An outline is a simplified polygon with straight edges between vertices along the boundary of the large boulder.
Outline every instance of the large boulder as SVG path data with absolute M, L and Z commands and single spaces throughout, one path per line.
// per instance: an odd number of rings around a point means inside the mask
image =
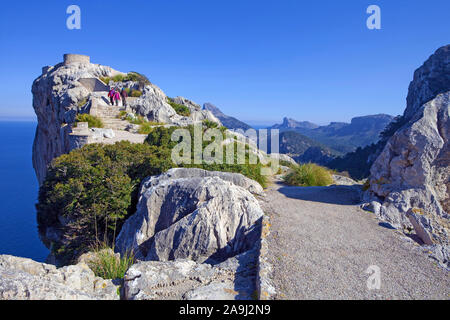
M 204 170 L 196 169 L 172 169 L 168 173 L 150 178 L 143 182 L 136 213 L 125 222 L 116 241 L 116 249 L 122 252 L 132 249 L 139 259 L 165 261 L 179 259 L 188 259 L 200 262 L 218 263 L 252 248 L 259 238 L 260 230 L 260 219 L 264 215 L 256 199 L 246 188 L 260 190 L 252 183 L 240 175 L 226 174 L 219 172 L 210 173 Z
M 118 287 L 110 280 L 105 280 L 95 276 L 86 264 L 82 263 L 75 265 L 68 266 L 58 269 L 53 265 L 36 262 L 30 259 L 22 258 L 6 255 L 0 255 L 0 299 L 11 300 L 117 300 L 120 298 L 118 294 Z
M 450 134 L 449 106 L 450 90 L 449 66 L 450 62 L 450 45 L 440 49 L 420 68 L 415 73 L 414 79 L 409 88 L 408 104 L 403 116 L 405 123 L 388 141 L 385 147 L 372 166 L 367 197 L 375 196 L 382 205 L 376 207 L 375 213 L 381 218 L 397 228 L 413 228 L 424 244 L 441 246 L 439 252 L 444 252 L 443 264 L 448 264 L 449 229 L 450 152 L 449 138 Z

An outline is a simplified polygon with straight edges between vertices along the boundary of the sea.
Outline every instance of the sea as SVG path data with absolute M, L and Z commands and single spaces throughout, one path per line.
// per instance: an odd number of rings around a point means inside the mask
M 36 261 L 44 262 L 49 252 L 40 240 L 38 234 L 35 205 L 37 201 L 39 186 L 32 165 L 32 148 L 37 122 L 27 121 L 22 122 L 16 121 L 0 121 L 0 254 L 7 254 L 22 257 L 30 258 Z

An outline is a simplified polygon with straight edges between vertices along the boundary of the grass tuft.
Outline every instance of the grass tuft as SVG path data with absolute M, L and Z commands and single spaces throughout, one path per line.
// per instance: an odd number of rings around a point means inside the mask
M 333 179 L 331 173 L 328 169 L 318 165 L 311 163 L 300 165 L 293 168 L 292 172 L 288 173 L 284 178 L 285 182 L 288 184 L 296 186 L 325 186 L 329 185 L 333 183 Z
M 121 256 L 120 257 L 114 253 L 113 249 L 105 246 L 101 247 L 94 248 L 94 256 L 88 263 L 89 268 L 93 271 L 95 275 L 104 279 L 123 279 L 126 272 L 130 266 L 134 264 L 135 260 L 134 254 L 132 252 L 128 252 Z
M 74 127 L 76 127 L 76 123 L 79 122 L 88 122 L 88 126 L 91 128 L 103 128 L 104 125 L 101 119 L 95 116 L 88 114 L 77 114 L 75 122 Z

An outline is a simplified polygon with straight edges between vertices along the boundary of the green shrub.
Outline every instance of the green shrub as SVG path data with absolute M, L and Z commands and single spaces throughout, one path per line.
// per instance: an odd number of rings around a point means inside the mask
M 76 117 L 75 123 L 74 125 L 76 128 L 76 123 L 79 122 L 87 122 L 89 127 L 92 128 L 103 128 L 103 123 L 101 119 L 95 116 L 88 114 L 78 114 Z
M 130 96 L 133 97 L 138 97 L 142 96 L 142 91 L 138 90 L 132 90 Z
M 79 101 L 77 105 L 81 108 L 82 107 L 88 102 L 89 98 L 90 97 L 85 97 L 85 98 Z
M 127 116 L 127 111 L 123 110 L 121 110 L 117 116 L 117 118 L 122 119 L 122 120 L 126 118 L 125 117 Z
M 173 99 L 172 98 L 168 98 L 168 104 L 174 109 L 176 113 L 182 116 L 190 116 L 191 112 L 190 112 L 189 108 L 183 105 L 175 103 Z
M 127 270 L 128 270 L 130 266 L 134 264 L 135 260 L 133 252 L 128 252 L 120 257 L 115 255 L 113 249 L 104 246 L 99 248 L 95 248 L 93 253 L 94 257 L 88 263 L 89 268 L 93 271 L 95 275 L 104 279 L 123 279 Z
M 212 171 L 219 171 L 240 173 L 260 183 L 264 188 L 267 183 L 266 177 L 260 173 L 263 166 L 259 161 L 255 164 L 249 164 L 249 156 L 247 152 L 245 162 L 244 164 L 237 164 L 237 153 L 234 151 L 234 164 L 227 164 L 225 160 L 226 153 L 225 150 L 225 146 L 223 146 L 223 160 L 221 164 L 215 164 L 217 163 L 209 164 L 204 162 L 200 164 L 194 164 L 194 143 L 191 144 L 191 164 L 180 164 L 179 167 L 196 168 L 200 168 Z M 145 141 L 148 144 L 159 147 L 165 147 L 170 150 L 179 143 L 176 141 L 171 140 L 172 133 L 180 127 L 152 127 Z M 191 125 L 183 128 L 188 130 L 191 137 L 191 141 L 194 141 L 194 126 Z M 203 141 L 203 149 L 211 143 L 211 141 Z M 225 132 L 226 128 L 223 128 L 222 132 L 224 141 L 226 137 Z M 203 126 L 203 131 L 209 129 L 205 126 Z M 233 150 L 237 150 L 236 141 Z M 245 150 L 249 150 L 248 145 L 247 145 Z
M 139 184 L 143 178 L 162 173 L 173 166 L 170 156 L 170 151 L 145 144 L 132 144 L 127 141 L 122 141 L 112 145 L 90 144 L 55 159 L 50 166 L 45 180 L 39 189 L 39 200 L 36 206 L 39 230 L 44 231 L 49 227 L 60 231 L 63 235 L 60 241 L 52 243 L 52 252 L 64 263 L 71 263 L 76 256 L 85 252 L 93 245 L 100 241 L 112 243 L 127 216 L 135 212 L 137 201 Z M 68 222 L 62 225 L 61 218 Z
M 288 173 L 284 178 L 285 182 L 291 185 L 300 186 L 325 186 L 329 185 L 333 183 L 332 175 L 328 169 L 312 163 L 308 163 L 306 164 L 300 165 L 294 168 L 292 172 Z
M 109 85 L 109 83 L 111 80 L 111 78 L 109 77 L 99 77 L 99 79 L 107 85 Z
M 99 79 L 108 85 L 110 81 L 119 82 L 124 82 L 131 81 L 138 82 L 141 88 L 145 86 L 145 85 L 149 85 L 151 84 L 147 77 L 139 73 L 135 72 L 130 72 L 126 75 L 119 74 L 112 77 L 99 77 Z
M 136 117 L 129 116 L 125 119 L 128 121 L 133 124 L 141 125 L 147 121 L 147 119 L 142 116 L 138 115 L 134 116 Z
M 131 81 L 138 82 L 140 87 L 144 87 L 146 85 L 150 85 L 151 83 L 148 78 L 144 75 L 137 72 L 132 71 L 128 73 L 124 80 L 125 81 Z
M 138 133 L 141 134 L 149 134 L 155 126 L 165 125 L 163 124 L 165 123 L 152 122 L 148 121 L 143 123 L 142 123 L 139 128 Z
M 123 82 L 125 78 L 122 74 L 118 74 L 114 76 L 113 75 L 112 80 L 115 82 Z

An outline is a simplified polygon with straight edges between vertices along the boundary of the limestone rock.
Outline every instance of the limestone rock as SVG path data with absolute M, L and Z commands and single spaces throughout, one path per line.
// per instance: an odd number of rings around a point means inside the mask
M 95 276 L 86 264 L 82 263 L 75 265 L 68 266 L 58 269 L 52 265 L 36 262 L 30 259 L 22 258 L 6 255 L 0 255 L 0 299 L 15 300 L 118 300 L 117 286 L 110 280 L 105 280 Z
M 270 158 L 277 159 L 280 161 L 284 161 L 291 164 L 296 165 L 297 165 L 297 163 L 294 159 L 289 156 L 285 154 L 274 153 L 270 153 L 272 154 L 269 154 Z
M 173 261 L 141 261 L 131 267 L 127 272 L 124 279 L 124 298 L 130 300 L 157 300 L 161 299 L 192 300 L 218 300 L 251 299 L 256 289 L 256 263 L 258 254 L 256 250 L 251 250 L 228 260 L 216 266 L 212 266 L 208 264 L 200 264 L 191 260 L 181 259 Z
M 417 234 L 425 244 L 439 245 L 444 248 L 449 246 L 450 174 L 450 145 L 449 141 L 450 131 L 450 72 L 450 45 L 440 49 L 415 72 L 414 79 L 410 85 L 404 117 L 406 122 L 388 141 L 385 147 L 372 166 L 367 199 L 374 195 L 373 200 L 377 200 L 382 204 L 376 213 L 381 218 L 397 228 L 407 228 L 414 227 Z
M 65 62 L 51 67 L 43 67 L 43 72 L 33 83 L 32 89 L 33 97 L 33 107 L 37 116 L 38 122 L 33 148 L 33 163 L 40 185 L 44 180 L 48 166 L 54 158 L 69 152 L 75 148 L 79 148 L 88 143 L 103 142 L 98 135 L 109 138 L 114 134 L 105 131 L 101 133 L 95 130 L 91 138 L 91 131 L 85 134 L 73 135 L 70 128 L 78 113 L 96 113 L 100 109 L 109 104 L 106 91 L 108 88 L 98 78 L 125 74 L 109 67 L 90 63 L 89 57 L 77 55 L 65 55 Z M 133 81 L 121 82 L 110 81 L 109 85 L 119 88 L 126 87 L 132 89 L 140 89 L 143 94 L 139 97 L 128 97 L 128 105 L 130 110 L 152 121 L 181 126 L 186 126 L 206 120 L 221 123 L 210 111 L 203 110 L 196 104 L 179 96 L 176 100 L 186 105 L 191 109 L 191 114 L 188 118 L 177 114 L 173 108 L 167 103 L 167 97 L 161 89 L 152 83 L 145 85 Z M 132 136 L 128 135 L 117 135 L 117 140 L 126 139 L 134 141 Z M 88 134 L 90 139 L 85 138 Z
M 202 177 L 218 177 L 224 181 L 228 181 L 247 190 L 251 193 L 260 195 L 263 193 L 263 189 L 259 183 L 241 174 L 237 173 L 226 172 L 218 171 L 210 171 L 197 168 L 173 168 L 162 174 L 155 177 L 150 177 L 144 180 L 141 187 L 141 192 L 144 192 L 144 189 L 148 189 L 156 185 L 165 180 L 172 179 L 189 178 Z
M 450 45 L 446 45 L 438 49 L 420 68 L 415 71 L 413 80 L 409 86 L 407 100 L 407 107 L 404 114 L 407 118 L 411 118 L 422 106 L 422 105 L 435 98 L 438 94 L 450 91 Z
M 336 174 L 333 174 L 332 176 L 334 183 L 334 184 L 339 185 L 349 185 L 349 186 L 353 185 L 357 185 L 358 183 L 352 179 L 348 177 Z
M 253 184 L 239 176 L 233 176 L 233 174 L 209 173 L 199 169 L 174 169 L 165 174 L 150 178 L 143 182 L 136 213 L 125 222 L 116 241 L 116 248 L 122 252 L 132 249 L 139 259 L 167 261 L 177 259 L 189 259 L 200 262 L 207 261 L 211 263 L 217 263 L 251 248 L 259 239 L 260 228 L 259 224 L 263 213 L 257 201 L 249 191 L 224 179 L 243 184 L 249 188 L 253 188 Z

